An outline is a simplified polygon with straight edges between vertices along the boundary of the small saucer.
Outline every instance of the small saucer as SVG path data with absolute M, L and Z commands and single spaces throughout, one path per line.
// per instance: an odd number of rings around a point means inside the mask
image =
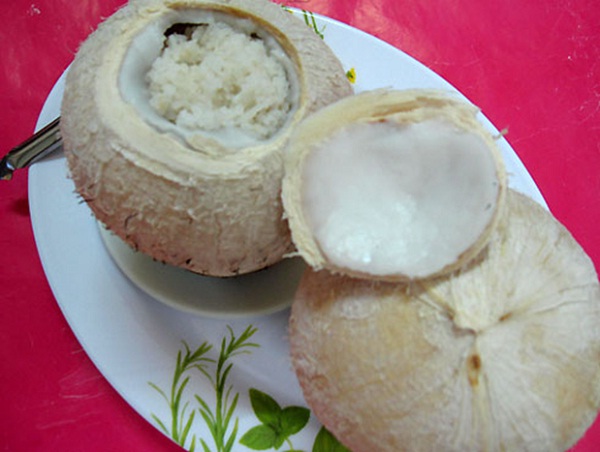
M 134 250 L 118 237 L 99 224 L 100 235 L 107 250 L 118 267 L 136 286 L 155 299 L 173 308 L 190 313 L 217 318 L 243 317 L 270 314 L 284 309 L 290 306 L 301 276 L 307 266 L 301 258 L 289 258 L 266 269 L 249 274 L 226 278 L 204 276 L 176 267 L 156 261 L 150 257 Z

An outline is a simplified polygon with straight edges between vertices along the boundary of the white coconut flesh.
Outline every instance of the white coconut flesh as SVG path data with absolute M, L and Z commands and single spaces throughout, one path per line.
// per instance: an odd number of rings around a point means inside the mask
M 457 128 L 447 121 L 433 119 L 407 125 L 384 122 L 360 124 L 344 129 L 311 152 L 305 163 L 303 186 L 303 208 L 316 240 L 329 262 L 340 268 L 347 267 L 362 273 L 380 276 L 400 273 L 414 277 L 423 277 L 439 271 L 454 261 L 479 238 L 493 217 L 500 187 L 495 162 L 486 145 L 478 136 Z
M 439 278 L 407 283 L 387 283 L 346 277 L 325 271 L 306 273 L 292 307 L 290 337 L 292 361 L 307 401 L 317 417 L 334 435 L 354 452 L 381 450 L 456 451 L 560 451 L 570 448 L 594 421 L 600 408 L 600 291 L 594 264 L 565 228 L 554 219 L 550 213 L 525 196 L 509 190 L 504 217 L 494 231 L 485 252 L 460 271 Z
M 123 61 L 119 82 L 122 97 L 132 105 L 147 122 L 160 131 L 170 133 L 202 151 L 202 137 L 208 137 L 222 144 L 221 152 L 259 144 L 277 135 L 289 122 L 299 103 L 299 83 L 294 63 L 275 38 L 263 27 L 251 20 L 216 11 L 197 9 L 177 9 L 169 12 L 147 26 L 134 38 Z
M 297 249 L 312 266 L 352 275 L 388 280 L 422 278 L 448 271 L 466 262 L 484 245 L 502 204 L 505 185 L 503 166 L 493 137 L 478 124 L 472 107 L 445 98 L 443 93 L 409 91 L 366 93 L 344 100 L 322 111 L 300 128 L 292 141 L 289 173 L 284 184 L 284 199 Z M 325 131 L 312 138 L 321 122 Z M 383 115 L 376 112 L 384 104 L 386 111 Z

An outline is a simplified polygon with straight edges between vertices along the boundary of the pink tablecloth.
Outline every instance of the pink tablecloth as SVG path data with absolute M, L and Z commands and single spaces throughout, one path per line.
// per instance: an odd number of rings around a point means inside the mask
M 508 139 L 538 184 L 552 211 L 570 230 L 599 266 L 600 258 L 600 12 L 597 0 L 534 0 L 483 2 L 466 0 L 309 0 L 288 3 L 332 17 L 371 33 L 405 51 L 439 73 L 478 105 L 499 129 L 508 128 Z M 87 357 L 67 324 L 49 288 L 37 254 L 28 211 L 27 171 L 20 171 L 11 182 L 0 182 L 0 404 L 3 410 L 0 432 L 0 445 L 6 451 L 48 451 L 178 450 L 170 441 L 146 422 L 113 390 Z M 41 105 L 54 83 L 72 59 L 81 40 L 124 1 L 120 0 L 10 0 L 0 5 L 0 37 L 2 60 L 0 75 L 0 154 L 5 152 L 32 133 Z M 574 449 L 580 452 L 600 451 L 600 421 L 596 422 Z

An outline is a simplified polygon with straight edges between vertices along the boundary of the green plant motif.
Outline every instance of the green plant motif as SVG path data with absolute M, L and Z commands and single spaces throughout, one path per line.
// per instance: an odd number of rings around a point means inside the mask
M 318 27 L 314 14 L 312 12 L 302 9 L 302 13 L 305 23 L 314 30 L 314 31 L 321 39 L 325 39 L 324 38 L 325 25 L 321 28 Z
M 230 361 L 235 356 L 246 353 L 251 353 L 249 349 L 260 345 L 249 341 L 257 330 L 251 324 L 237 339 L 233 331 L 228 325 L 229 336 L 222 339 L 219 356 L 217 360 L 204 356 L 214 347 L 206 341 L 193 352 L 185 341 L 183 342 L 184 350 L 178 351 L 171 387 L 168 394 L 154 383 L 148 382 L 165 400 L 170 407 L 171 421 L 166 423 L 153 413 L 151 415 L 162 431 L 179 445 L 187 448 L 189 434 L 195 418 L 196 410 L 189 411 L 189 402 L 182 404 L 183 394 L 190 380 L 189 371 L 195 369 L 210 381 L 215 391 L 215 408 L 213 412 L 206 400 L 195 394 L 195 399 L 200 405 L 198 411 L 206 423 L 213 438 L 217 452 L 230 452 L 237 436 L 238 420 L 234 420 L 233 429 L 229 429 L 238 400 L 239 394 L 232 395 L 233 386 L 226 384 L 233 365 Z M 196 437 L 192 434 L 188 450 L 195 451 L 196 443 Z M 211 451 L 204 439 L 199 440 L 205 452 Z M 209 365 L 216 366 L 214 377 L 207 369 Z
M 241 354 L 250 353 L 250 348 L 259 347 L 259 345 L 248 341 L 258 329 L 250 326 L 236 339 L 232 329 L 228 326 L 229 337 L 222 340 L 219 357 L 216 364 L 216 371 L 214 377 L 203 370 L 204 375 L 209 379 L 216 393 L 216 406 L 214 412 L 206 401 L 198 395 L 194 397 L 200 405 L 199 411 L 210 431 L 218 452 L 230 452 L 237 436 L 238 428 L 238 419 L 236 418 L 230 432 L 229 430 L 230 424 L 238 402 L 239 394 L 232 395 L 233 386 L 227 384 L 227 379 L 233 366 L 230 359 Z M 205 452 L 210 452 L 210 449 L 204 440 L 199 439 Z
M 321 39 L 325 39 L 324 31 L 325 32 L 326 25 L 323 25 L 320 29 L 318 24 L 314 13 L 308 10 L 300 9 L 304 21 L 306 25 L 313 29 L 313 30 Z M 355 84 L 357 76 L 354 66 L 345 72 L 346 77 L 350 83 Z M 281 5 L 282 8 L 290 13 L 294 14 L 296 12 L 288 6 L 284 5 Z
M 310 416 L 310 412 L 306 407 L 292 406 L 283 408 L 271 397 L 265 393 L 255 389 L 250 389 L 249 394 L 252 407 L 255 414 L 261 424 L 252 428 L 241 437 L 240 443 L 254 450 L 267 450 L 273 448 L 277 450 L 286 442 L 289 447 L 286 452 L 291 452 L 295 451 L 289 437 L 299 432 L 305 427 L 309 420 Z
M 195 415 L 194 409 L 188 414 L 189 403 L 181 404 L 184 391 L 190 380 L 190 376 L 185 376 L 191 369 L 196 369 L 204 373 L 206 372 L 206 366 L 215 361 L 205 356 L 212 346 L 205 342 L 193 352 L 191 350 L 187 343 L 183 341 L 184 349 L 184 353 L 180 350 L 177 355 L 175 368 L 172 380 L 171 390 L 168 394 L 152 382 L 148 382 L 165 400 L 169 406 L 171 415 L 170 427 L 154 414 L 151 415 L 165 434 L 170 437 L 180 446 L 185 447 L 190 429 L 193 423 Z M 195 447 L 195 435 L 192 435 L 191 442 L 190 451 L 194 451 Z
M 325 25 L 321 28 L 319 28 L 314 14 L 313 12 L 307 10 L 301 9 L 302 16 L 306 25 L 313 29 L 314 32 L 322 39 L 324 39 L 324 35 Z M 286 11 L 293 14 L 296 12 L 290 7 L 286 5 L 280 5 Z
M 321 428 L 316 437 L 313 446 L 312 452 L 350 452 L 350 450 L 341 444 L 325 427 L 321 427 Z
M 198 412 L 206 425 L 212 437 L 216 452 L 231 452 L 237 440 L 239 427 L 239 418 L 235 416 L 239 395 L 228 381 L 233 368 L 233 358 L 242 354 L 248 354 L 260 345 L 250 340 L 258 329 L 250 325 L 237 337 L 228 325 L 228 333 L 221 341 L 218 359 L 207 356 L 214 346 L 206 341 L 193 351 L 184 340 L 183 347 L 177 353 L 171 385 L 167 392 L 151 381 L 147 383 L 161 395 L 169 407 L 170 419 L 166 421 L 151 413 L 152 417 L 162 431 L 179 445 L 193 452 L 199 442 L 204 452 L 212 451 L 205 439 L 190 435 Z M 280 449 L 285 443 L 288 447 L 284 452 L 301 452 L 293 447 L 290 437 L 304 429 L 310 419 L 310 412 L 308 408 L 297 406 L 282 407 L 269 395 L 257 389 L 251 388 L 248 393 L 253 411 L 260 423 L 250 429 L 239 438 L 239 443 L 253 450 Z M 214 406 L 198 394 L 193 394 L 198 406 L 192 409 L 189 402 L 184 402 L 184 394 L 191 378 L 190 371 L 196 371 L 210 382 L 214 390 Z M 315 439 L 312 452 L 350 452 L 322 427 Z

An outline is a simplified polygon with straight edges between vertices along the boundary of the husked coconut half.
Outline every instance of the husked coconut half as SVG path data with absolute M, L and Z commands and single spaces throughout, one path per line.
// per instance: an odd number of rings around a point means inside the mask
M 67 76 L 62 107 L 61 131 L 70 171 L 78 191 L 98 219 L 130 245 L 160 261 L 208 275 L 225 276 L 251 272 L 279 261 L 292 246 L 280 199 L 281 181 L 283 173 L 282 150 L 293 128 L 302 118 L 352 91 L 340 63 L 323 41 L 303 22 L 274 3 L 264 0 L 150 0 L 130 2 L 108 19 L 83 43 Z
M 393 283 L 351 278 L 324 271 L 309 271 L 302 281 L 292 308 L 290 335 L 292 361 L 305 397 L 317 417 L 336 437 L 354 452 L 380 450 L 435 451 L 564 451 L 576 442 L 596 418 L 600 405 L 600 290 L 594 265 L 566 229 L 553 218 L 550 213 L 525 196 L 509 191 L 506 211 L 485 250 L 466 267 L 448 276 L 405 283 Z
M 304 121 L 293 134 L 286 159 L 286 173 L 283 185 L 283 199 L 294 242 L 303 258 L 317 270 L 323 268 L 355 276 L 392 280 L 428 277 L 458 268 L 478 253 L 485 244 L 496 222 L 506 187 L 504 167 L 495 139 L 478 121 L 477 108 L 443 92 L 422 90 L 382 91 L 364 93 L 338 101 Z

